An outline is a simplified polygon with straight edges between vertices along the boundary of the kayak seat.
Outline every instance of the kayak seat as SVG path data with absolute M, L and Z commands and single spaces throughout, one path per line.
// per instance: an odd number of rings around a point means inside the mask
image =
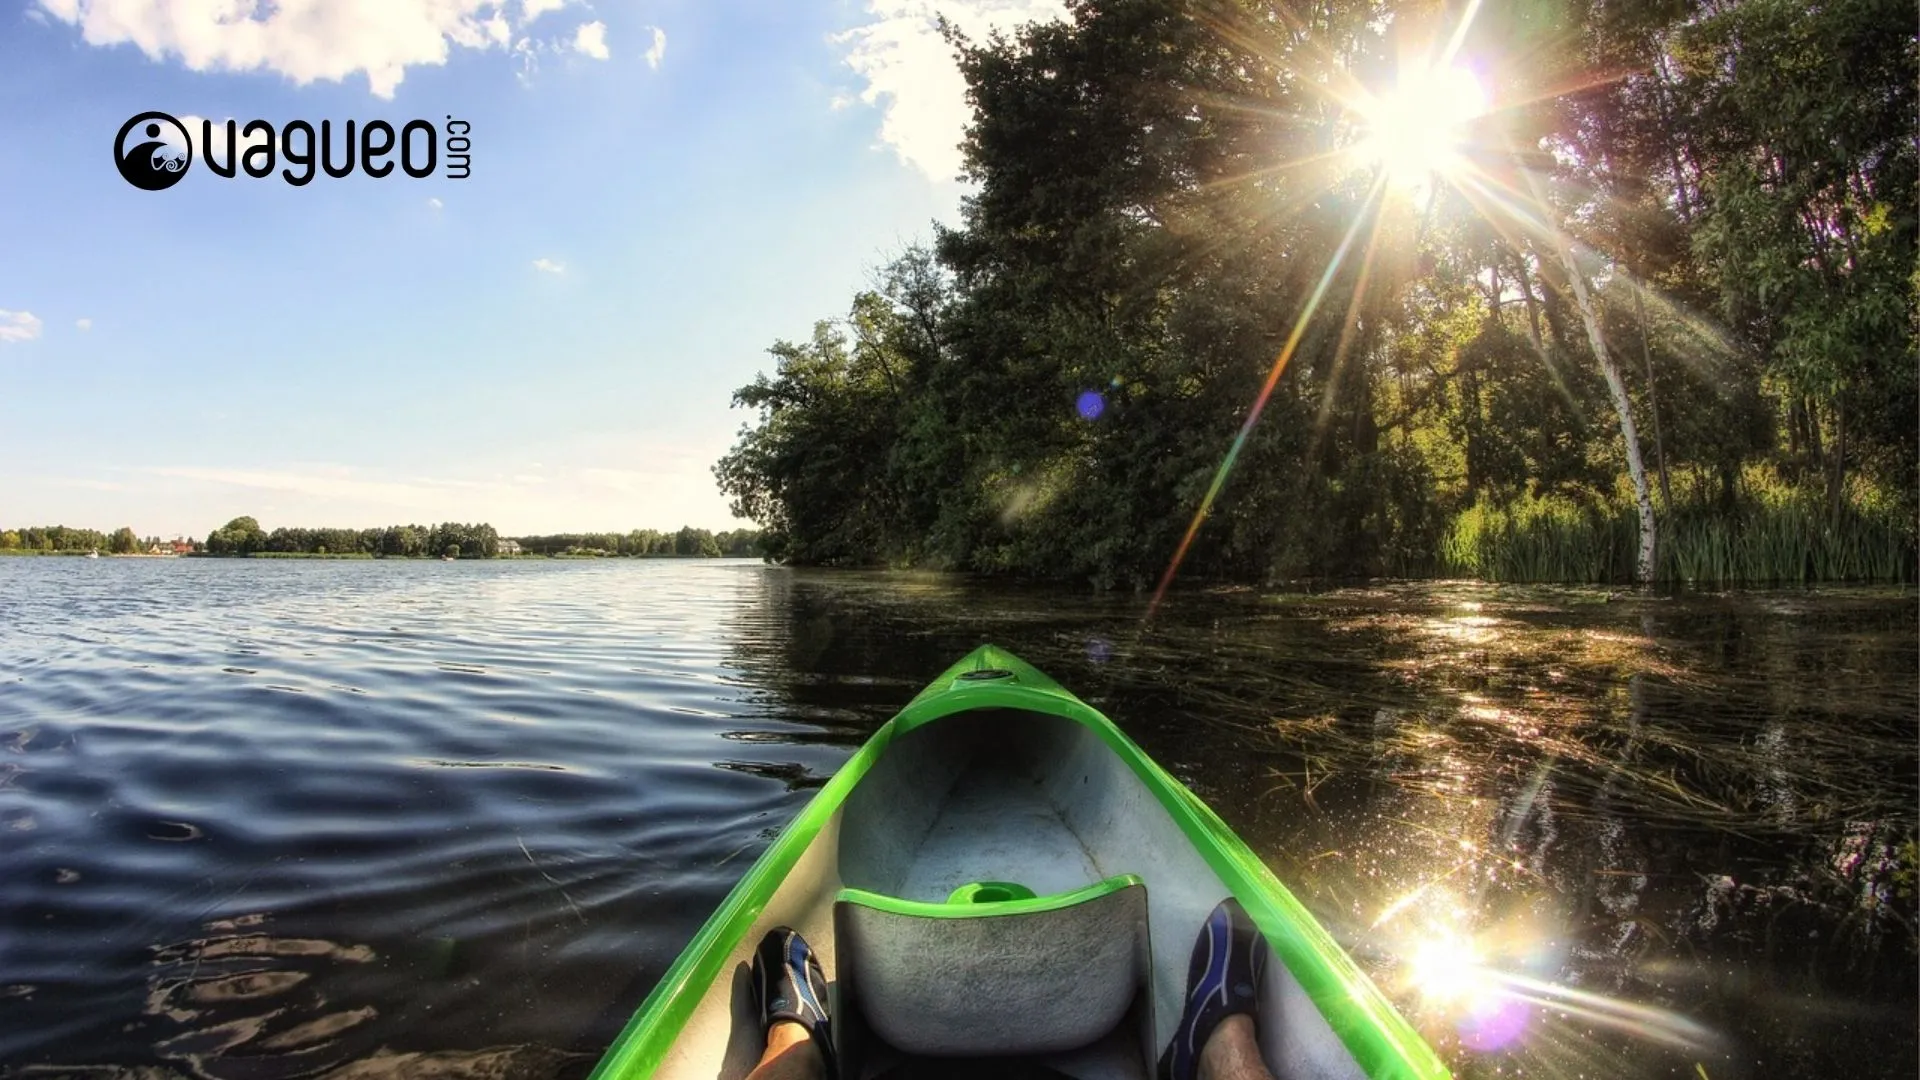
M 1034 896 L 1022 886 L 986 881 L 960 887 L 945 903 L 909 900 L 851 888 L 840 890 L 834 908 L 839 1014 L 856 1013 L 867 1029 L 898 1051 L 912 1055 L 954 1057 L 1048 1054 L 1083 1047 L 1105 1036 L 1123 1020 L 1150 978 L 1146 887 L 1140 878 L 1128 873 L 1061 894 Z

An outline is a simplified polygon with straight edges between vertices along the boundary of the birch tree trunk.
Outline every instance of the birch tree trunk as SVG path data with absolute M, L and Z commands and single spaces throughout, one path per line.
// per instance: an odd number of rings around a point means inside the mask
M 1636 567 L 1636 581 L 1643 584 L 1653 581 L 1656 565 L 1657 533 L 1653 505 L 1629 397 L 1618 367 L 1608 349 L 1586 281 L 1576 262 L 1570 240 L 1554 221 L 1546 220 L 1557 255 L 1565 270 L 1594 355 L 1606 382 L 1619 419 L 1628 467 L 1636 498 L 1640 527 L 1639 548 Z M 1519 170 L 1526 178 L 1534 200 L 1545 220 L 1552 212 L 1537 174 L 1516 160 Z
M 1618 367 L 1608 350 L 1586 282 L 1565 239 L 1556 235 L 1556 240 L 1591 346 L 1606 382 L 1618 416 L 1625 447 L 1628 469 L 1634 489 L 1640 521 L 1640 541 L 1635 580 L 1645 584 L 1653 580 L 1656 564 L 1656 525 L 1653 506 L 1630 400 Z
M 1634 294 L 1643 358 L 1643 365 L 1648 385 L 1649 406 L 1652 416 L 1658 473 L 1662 498 L 1662 508 L 1671 514 L 1672 502 L 1669 472 L 1665 453 L 1657 391 L 1651 359 L 1642 291 L 1642 286 L 1636 283 Z

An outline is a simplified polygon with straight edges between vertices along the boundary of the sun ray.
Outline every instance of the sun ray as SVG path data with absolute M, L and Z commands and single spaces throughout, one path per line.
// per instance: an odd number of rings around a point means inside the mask
M 1455 29 L 1441 55 L 1438 63 L 1449 66 L 1457 56 L 1481 6 L 1483 0 L 1469 0 L 1468 4 L 1457 24 Z
M 1317 166 L 1336 167 L 1347 154 L 1345 150 L 1332 150 L 1241 173 L 1230 174 L 1203 182 L 1197 189 L 1202 192 L 1257 182 L 1259 180 L 1278 177 Z M 1295 201 L 1304 201 L 1337 187 L 1337 181 L 1330 181 L 1306 193 L 1304 198 L 1296 197 Z
M 1354 175 L 1354 164 L 1372 174 L 1369 188 L 1269 370 L 1266 379 L 1218 466 L 1149 601 L 1141 626 L 1151 622 L 1237 463 L 1257 423 L 1371 213 L 1374 217 L 1331 361 L 1327 395 L 1317 412 L 1316 431 L 1326 428 L 1340 373 L 1358 339 L 1362 305 L 1374 279 L 1389 194 L 1426 203 L 1416 238 L 1425 233 L 1444 189 L 1458 192 L 1469 209 L 1515 251 L 1559 260 L 1593 254 L 1558 223 L 1538 180 L 1542 160 L 1523 160 L 1505 120 L 1533 105 L 1615 83 L 1633 73 L 1625 69 L 1576 73 L 1518 97 L 1505 86 L 1496 102 L 1475 71 L 1461 60 L 1485 0 L 1468 0 L 1441 45 L 1422 56 L 1403 53 L 1395 86 L 1369 88 L 1353 75 L 1349 59 L 1328 53 L 1292 11 L 1280 9 L 1278 23 L 1258 26 L 1211 14 L 1200 17 L 1219 38 L 1282 73 L 1288 95 L 1326 102 L 1338 111 L 1328 118 L 1207 92 L 1189 94 L 1193 106 L 1257 119 L 1282 128 L 1327 127 L 1340 140 L 1357 129 L 1358 143 L 1205 181 L 1192 189 L 1200 193 L 1277 186 L 1272 203 L 1250 215 L 1255 234 L 1303 212 Z M 1721 345 L 1725 340 L 1709 322 L 1689 315 L 1617 266 L 1616 278 L 1692 338 Z M 1227 242 L 1221 236 L 1188 256 L 1203 254 Z M 1557 369 L 1551 371 L 1564 396 L 1570 394 Z
M 1341 59 L 1321 44 L 1321 34 L 1304 24 L 1283 4 L 1270 9 L 1291 34 L 1284 49 L 1268 49 L 1247 26 L 1246 19 L 1226 19 L 1203 13 L 1198 20 L 1227 42 L 1261 58 L 1281 70 L 1296 72 L 1326 72 L 1337 85 L 1317 85 L 1303 80 L 1290 84 L 1312 95 L 1321 96 L 1350 111 L 1352 102 L 1359 99 L 1361 89 Z M 1271 34 L 1272 25 L 1265 28 Z
M 1336 345 L 1316 422 L 1316 433 L 1323 433 L 1329 421 L 1341 374 L 1358 328 L 1362 306 L 1370 281 L 1384 220 L 1384 206 L 1372 213 L 1373 225 L 1361 258 L 1351 300 L 1348 305 L 1340 337 Z
M 1474 866 L 1474 860 L 1469 858 L 1460 860 L 1452 867 L 1443 873 L 1419 885 L 1389 904 L 1369 926 L 1369 931 L 1376 930 L 1392 920 L 1431 891 L 1445 882 L 1464 869 Z
M 1664 1009 L 1610 997 L 1528 977 L 1506 973 L 1489 973 L 1501 993 L 1514 998 L 1582 1017 L 1593 1022 L 1629 1031 L 1641 1037 L 1679 1047 L 1697 1050 L 1713 1045 L 1716 1040 L 1711 1030 L 1686 1017 Z
M 1538 192 L 1521 190 L 1515 182 L 1482 168 L 1469 168 L 1451 178 L 1455 187 L 1484 221 L 1494 228 L 1513 250 L 1524 251 L 1523 238 L 1552 245 L 1566 243 L 1575 257 L 1598 256 L 1614 264 L 1614 275 L 1620 286 L 1638 294 L 1654 313 L 1678 325 L 1695 347 L 1682 352 L 1681 360 L 1697 374 L 1710 378 L 1713 364 L 1735 354 L 1724 330 L 1707 318 L 1682 308 L 1661 292 L 1642 281 L 1615 260 L 1552 224 Z M 1517 150 L 1509 145 L 1503 157 L 1517 173 L 1527 167 L 1517 162 Z M 1588 192 L 1587 196 L 1605 198 L 1597 192 Z
M 1194 516 L 1150 600 L 1143 621 L 1151 620 L 1200 528 L 1209 514 L 1213 504 L 1301 339 L 1314 312 L 1325 295 L 1339 268 L 1367 218 L 1365 207 L 1377 199 L 1384 187 L 1384 179 L 1376 182 L 1360 212 L 1355 217 L 1298 317 L 1288 338 L 1276 358 L 1259 393 L 1215 474 Z

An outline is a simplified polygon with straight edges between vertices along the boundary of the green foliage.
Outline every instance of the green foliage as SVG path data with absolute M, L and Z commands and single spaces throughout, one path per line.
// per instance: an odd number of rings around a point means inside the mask
M 46 553 L 80 553 L 112 550 L 112 539 L 106 534 L 92 529 L 78 529 L 56 525 L 7 530 L 4 534 L 0 534 L 0 550 Z
M 770 350 L 777 362 L 774 378 L 760 377 L 734 394 L 735 404 L 758 410 L 760 424 L 743 431 L 740 443 L 714 469 L 722 490 L 732 498 L 734 514 L 762 524 L 761 546 L 770 556 L 826 565 L 882 561 L 894 554 L 901 537 L 887 528 L 903 516 L 899 490 L 887 473 L 889 452 L 902 438 L 906 387 L 902 381 L 912 361 L 905 339 L 914 332 L 904 312 L 880 294 L 868 291 L 856 297 L 845 329 L 823 321 L 807 343 L 779 342 Z
M 755 557 L 760 555 L 759 531 L 751 529 L 712 531 L 688 526 L 674 533 L 647 529 L 635 529 L 628 533 L 575 533 L 513 538 L 525 554 L 544 556 L 627 557 L 695 556 L 700 557 Z
M 214 555 L 248 555 L 258 551 L 268 550 L 268 538 L 255 519 L 249 516 L 234 518 L 226 524 L 210 532 L 205 542 L 206 553 Z
M 1486 119 L 1477 149 L 1482 195 L 1442 184 L 1428 207 L 1371 198 L 1352 123 L 1322 89 L 1354 77 L 1378 86 L 1431 11 L 1394 2 L 1328 6 L 1306 21 L 1291 4 L 1075 0 L 1069 19 L 974 43 L 950 31 L 974 110 L 963 151 L 971 181 L 960 222 L 886 267 L 839 321 L 818 323 L 808 341 L 775 343 L 775 368 L 735 394 L 754 415 L 714 472 L 738 515 L 761 523 L 769 557 L 816 565 L 917 565 L 1150 587 L 1181 550 L 1184 575 L 1234 579 L 1470 572 L 1509 580 L 1617 580 L 1631 574 L 1639 524 L 1621 490 L 1630 449 L 1659 473 L 1660 577 L 1690 581 L 1912 577 L 1916 476 L 1914 41 L 1908 12 L 1886 0 L 1846 0 L 1812 9 L 1783 0 L 1606 5 L 1570 0 L 1482 8 L 1464 48 L 1487 59 L 1495 98 L 1527 102 Z M 1488 209 L 1487 187 L 1537 194 L 1533 209 L 1570 235 L 1641 443 L 1629 449 L 1557 243 Z M 1366 238 L 1336 265 L 1347 236 Z
M 452 523 L 360 529 L 282 527 L 266 532 L 253 517 L 239 517 L 212 531 L 197 549 L 218 556 L 351 559 L 443 556 L 490 559 L 503 553 L 502 539 L 492 525 Z M 517 538 L 519 551 L 532 555 L 595 555 L 721 557 L 756 557 L 762 554 L 759 530 L 747 528 L 719 532 L 687 526 L 677 531 L 635 530 L 626 534 L 563 534 Z M 128 555 L 171 546 L 157 537 L 139 538 L 129 526 L 111 533 L 54 526 L 0 531 L 0 553 L 83 553 L 96 550 Z
M 1857 488 L 1837 516 L 1828 512 L 1820 494 L 1791 486 L 1760 469 L 1750 469 L 1742 479 L 1730 509 L 1709 482 L 1683 484 L 1683 493 L 1663 516 L 1657 580 L 1711 586 L 1745 583 L 1802 583 L 1814 581 L 1914 581 L 1919 556 L 1909 524 L 1901 519 L 1895 502 Z M 1635 509 L 1624 491 L 1606 499 L 1583 504 L 1562 496 L 1526 497 L 1499 505 L 1479 500 L 1454 518 L 1441 550 L 1444 573 L 1506 582 L 1619 583 L 1631 581 L 1636 537 Z
M 253 517 L 240 517 L 209 533 L 204 547 L 206 554 L 228 556 L 279 555 L 312 555 L 388 557 L 415 557 L 456 549 L 468 557 L 491 558 L 498 553 L 499 536 L 489 524 L 442 523 L 431 527 L 416 525 L 361 529 L 282 527 L 266 533 Z
M 1912 493 L 1915 465 L 1916 363 L 1913 278 L 1920 221 L 1915 195 L 1920 163 L 1913 134 L 1920 64 L 1910 5 L 1881 0 L 1841 0 L 1812 7 L 1787 0 L 1748 0 L 1701 19 L 1679 34 L 1675 53 L 1688 77 L 1683 86 L 1700 117 L 1696 128 L 1706 206 L 1692 241 L 1708 278 L 1717 288 L 1720 311 L 1743 344 L 1763 359 L 1767 378 L 1791 402 L 1795 464 L 1826 472 L 1828 499 L 1836 501 L 1848 466 L 1863 468 L 1882 487 Z M 1824 420 L 1826 446 L 1815 443 Z

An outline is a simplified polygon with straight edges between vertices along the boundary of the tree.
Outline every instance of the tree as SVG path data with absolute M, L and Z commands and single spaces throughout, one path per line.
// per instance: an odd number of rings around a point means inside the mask
M 109 546 L 111 552 L 115 554 L 132 554 L 139 550 L 139 540 L 131 527 L 123 526 L 115 531 L 111 536 Z
M 898 439 L 899 379 L 885 345 L 870 336 L 884 334 L 885 301 L 865 293 L 856 298 L 853 320 L 863 338 L 851 344 L 844 330 L 828 322 L 817 323 L 809 343 L 777 342 L 771 350 L 778 367 L 773 380 L 762 376 L 735 394 L 733 403 L 758 410 L 759 424 L 743 430 L 741 441 L 713 469 L 723 492 L 731 496 L 734 513 L 762 524 L 765 547 L 771 555 L 827 565 L 884 560 L 890 547 L 889 530 L 897 518 L 885 470 L 890 448 Z M 683 528 L 674 541 L 676 554 L 700 553 L 684 548 L 689 530 Z
M 1782 0 L 1749 0 L 1713 10 L 1678 33 L 1674 51 L 1684 94 L 1698 119 L 1695 139 L 1703 173 L 1700 221 L 1694 243 L 1719 294 L 1721 313 L 1784 393 L 1790 465 L 1822 478 L 1830 508 L 1838 509 L 1849 468 L 1862 469 L 1914 508 L 1916 356 L 1913 332 L 1917 153 L 1913 131 L 1920 63 L 1909 7 L 1889 0 L 1843 0 L 1811 7 Z
M 206 543 L 207 551 L 212 554 L 235 555 L 247 555 L 259 551 L 268 550 L 268 536 L 253 517 L 243 516 L 231 520 L 225 525 L 209 533 Z
M 1547 500 L 1588 535 L 1542 541 L 1578 551 L 1573 577 L 1669 574 L 1686 515 L 1711 511 L 1726 538 L 1745 526 L 1740 489 L 1774 475 L 1820 487 L 1836 525 L 1855 485 L 1862 504 L 1897 504 L 1889 534 L 1911 551 L 1919 450 L 1914 332 L 1916 51 L 1908 12 L 1886 0 L 1841 0 L 1812 9 L 1783 0 L 1477 5 L 1462 48 L 1483 60 L 1501 107 L 1475 125 L 1459 164 L 1418 201 L 1376 187 L 1348 104 L 1364 86 L 1384 86 L 1423 34 L 1446 40 L 1430 6 L 1389 2 L 1298 6 L 1267 0 L 1072 0 L 1068 19 L 977 43 L 952 33 L 973 112 L 963 151 L 974 190 L 929 250 L 911 249 L 806 341 L 774 344 L 775 368 L 734 395 L 754 416 L 714 471 L 736 514 L 759 523 L 768 556 L 818 564 L 909 563 L 1146 586 L 1182 558 L 1187 573 L 1244 579 L 1423 572 L 1442 565 L 1456 527 L 1481 511 Z

